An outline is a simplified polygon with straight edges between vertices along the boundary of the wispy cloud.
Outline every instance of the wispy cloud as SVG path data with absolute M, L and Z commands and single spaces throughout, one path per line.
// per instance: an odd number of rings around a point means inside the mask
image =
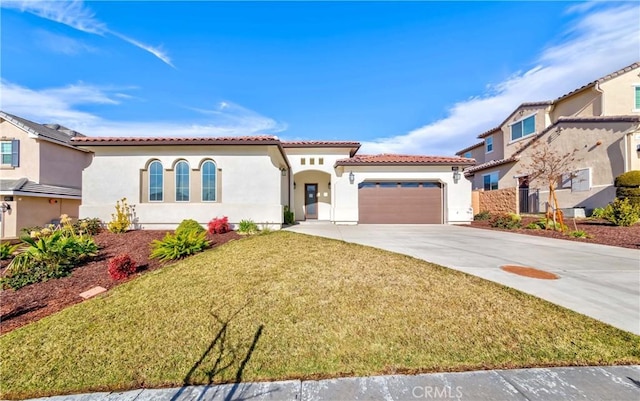
M 363 143 L 361 153 L 412 153 L 453 154 L 458 150 L 477 141 L 476 135 L 500 123 L 522 102 L 550 100 L 638 60 L 638 50 L 640 46 L 640 6 L 636 3 L 619 3 L 614 6 L 606 4 L 592 4 L 582 7 L 571 7 L 570 12 L 576 15 L 576 19 L 559 43 L 551 44 L 540 53 L 535 66 L 525 71 L 518 71 L 503 82 L 487 86 L 487 91 L 474 98 L 457 103 L 450 108 L 447 117 L 401 135 Z
M 87 52 L 94 53 L 99 50 L 81 41 L 64 35 L 56 34 L 43 30 L 37 30 L 32 33 L 37 44 L 45 49 L 54 53 L 58 53 L 66 55 L 76 55 Z
M 185 123 L 173 121 L 112 121 L 88 112 L 78 110 L 78 106 L 94 105 L 99 104 L 116 105 L 129 99 L 130 95 L 123 93 L 123 88 L 104 88 L 80 82 L 76 84 L 58 88 L 50 88 L 38 91 L 3 80 L 0 83 L 0 91 L 3 95 L 0 106 L 1 110 L 41 123 L 59 123 L 90 136 L 196 136 L 234 136 L 278 133 L 286 129 L 286 124 L 264 116 L 254 111 L 229 101 L 218 102 L 215 106 L 209 109 L 193 109 L 202 117 L 193 119 L 194 123 Z
M 1 7 L 18 10 L 30 13 L 40 17 L 66 25 L 82 32 L 104 36 L 108 34 L 112 35 L 126 42 L 150 53 L 171 67 L 175 68 L 168 54 L 159 47 L 155 47 L 148 45 L 108 28 L 106 24 L 97 19 L 94 12 L 84 4 L 83 0 L 63 1 L 16 0 L 5 0 L 0 3 Z

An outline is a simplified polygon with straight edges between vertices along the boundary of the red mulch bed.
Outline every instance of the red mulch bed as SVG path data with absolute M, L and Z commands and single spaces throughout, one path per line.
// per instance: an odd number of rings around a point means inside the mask
M 57 312 L 69 306 L 83 301 L 79 294 L 99 285 L 108 290 L 139 275 L 159 268 L 166 264 L 155 259 L 149 259 L 150 249 L 150 243 L 156 239 L 162 239 L 167 231 L 138 230 L 120 234 L 115 234 L 105 231 L 93 237 L 100 248 L 98 256 L 85 264 L 74 269 L 70 276 L 30 285 L 16 291 L 9 289 L 0 291 L 0 335 Z M 117 281 L 110 277 L 107 270 L 108 259 L 122 253 L 128 253 L 139 267 L 140 272 L 125 280 Z M 241 238 L 236 232 L 229 232 L 224 234 L 208 235 L 213 248 L 229 241 Z M 7 267 L 8 261 L 3 261 L 1 268 Z
M 469 227 L 513 232 L 528 235 L 548 237 L 581 242 L 598 244 L 635 249 L 640 249 L 640 223 L 630 227 L 618 227 L 604 220 L 580 219 L 575 219 L 575 228 L 573 219 L 565 219 L 570 232 L 576 230 L 583 230 L 592 238 L 574 238 L 565 233 L 550 230 L 518 229 L 510 230 L 494 228 L 490 227 L 489 221 L 473 221 Z M 522 216 L 522 228 L 532 222 L 536 222 L 540 218 L 534 217 Z

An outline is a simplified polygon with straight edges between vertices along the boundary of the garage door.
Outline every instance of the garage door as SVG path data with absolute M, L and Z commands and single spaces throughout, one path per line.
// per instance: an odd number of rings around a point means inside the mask
M 443 200 L 441 183 L 429 182 L 364 182 L 359 185 L 358 193 L 359 215 L 359 223 L 368 224 L 443 224 L 443 213 L 442 206 Z

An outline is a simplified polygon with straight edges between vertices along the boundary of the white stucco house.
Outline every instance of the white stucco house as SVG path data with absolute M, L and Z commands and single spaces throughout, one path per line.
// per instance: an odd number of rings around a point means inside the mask
M 463 224 L 472 221 L 471 182 L 461 174 L 463 169 L 476 163 L 473 159 L 457 157 L 391 155 L 357 155 L 360 143 L 344 141 L 282 141 L 274 136 L 253 136 L 249 137 L 174 138 L 82 137 L 72 139 L 73 145 L 92 153 L 92 162 L 83 171 L 83 194 L 80 217 L 97 217 L 109 222 L 116 202 L 125 196 L 134 208 L 134 217 L 137 227 L 145 229 L 173 229 L 184 219 L 194 219 L 203 224 L 215 217 L 227 216 L 232 225 L 249 218 L 263 227 L 280 228 L 283 223 L 283 211 L 286 205 L 295 213 L 295 219 L 328 221 L 338 224 L 376 223 L 435 224 Z

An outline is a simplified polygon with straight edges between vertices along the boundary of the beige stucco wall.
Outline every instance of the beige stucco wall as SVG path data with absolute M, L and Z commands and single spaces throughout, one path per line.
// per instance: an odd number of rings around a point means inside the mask
M 22 229 L 27 227 L 42 226 L 49 224 L 51 220 L 58 219 L 63 213 L 74 219 L 78 219 L 80 200 L 41 197 L 21 196 L 14 196 L 14 201 L 8 203 L 11 207 L 11 211 L 4 214 L 5 219 L 3 229 L 3 238 L 9 238 L 18 237 Z
M 296 183 L 294 191 L 294 207 L 295 219 L 299 221 L 305 220 L 305 184 L 318 184 L 317 200 L 318 212 L 318 220 L 331 220 L 331 190 L 328 186 L 332 179 L 331 175 L 323 171 L 311 170 L 305 170 L 294 175 L 294 182 Z
M 15 139 L 20 140 L 20 164 L 18 168 L 6 167 L 0 167 L 0 173 L 3 179 L 9 179 L 28 178 L 32 181 L 39 182 L 40 178 L 40 147 L 38 143 L 35 139 L 29 137 L 27 133 L 8 122 L 0 119 L 0 138 L 8 140 Z
M 484 175 L 487 175 L 496 172 L 498 173 L 498 189 L 512 187 L 516 185 L 516 180 L 514 177 L 517 173 L 516 163 L 512 163 L 476 172 L 474 176 L 470 178 L 472 183 L 473 190 L 484 190 Z
M 568 116 L 577 116 L 581 117 L 594 116 L 598 116 L 602 115 L 602 100 L 604 96 L 594 88 L 589 88 L 568 97 L 553 105 L 551 114 L 552 120 L 555 124 L 559 117 Z
M 83 203 L 80 209 L 81 217 L 98 217 L 108 222 L 117 200 L 126 197 L 135 208 L 135 217 L 139 228 L 172 229 L 184 219 L 194 219 L 203 224 L 215 217 L 227 216 L 233 225 L 244 219 L 250 219 L 261 225 L 279 228 L 282 222 L 282 176 L 279 168 L 285 168 L 284 157 L 274 160 L 268 151 L 268 146 L 210 146 L 200 145 L 196 146 L 149 146 L 95 147 L 95 155 L 91 164 L 83 172 Z M 218 170 L 218 190 L 219 200 L 215 202 L 201 202 L 200 194 L 194 194 L 193 180 L 197 174 L 192 169 L 198 169 L 203 159 L 211 159 L 216 163 Z M 165 201 L 149 203 L 145 201 L 141 187 L 141 170 L 145 169 L 152 158 L 161 161 L 165 170 L 164 185 Z M 188 162 L 192 171 L 191 178 L 191 202 L 170 202 L 174 197 L 173 174 L 171 170 L 175 162 L 181 158 Z
M 543 105 L 545 106 L 531 106 L 518 108 L 501 127 L 503 132 L 504 142 L 504 158 L 509 158 L 527 142 L 538 133 L 542 132 L 550 123 L 547 110 L 549 106 Z M 530 116 L 531 115 L 535 115 L 535 131 L 534 133 L 523 138 L 511 141 L 511 125 Z
M 635 93 L 634 85 L 640 85 L 640 77 L 638 76 L 640 72 L 640 68 L 635 69 L 627 72 L 605 82 L 600 85 L 600 89 L 604 92 L 604 115 L 636 115 L 640 114 L 640 110 L 635 109 Z
M 40 178 L 38 182 L 42 184 L 65 186 L 77 188 L 81 188 L 82 184 L 82 170 L 90 164 L 92 154 L 75 149 L 45 141 L 39 140 L 40 149 L 39 156 Z

